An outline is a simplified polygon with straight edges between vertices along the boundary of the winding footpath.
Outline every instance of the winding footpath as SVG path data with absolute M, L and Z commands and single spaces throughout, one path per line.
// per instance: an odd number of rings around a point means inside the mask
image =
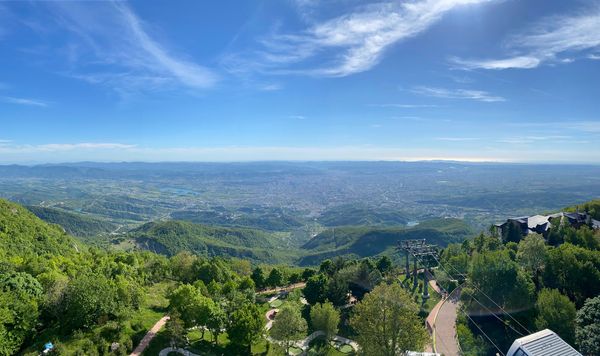
M 140 356 L 163 326 L 164 326 L 169 318 L 168 316 L 164 316 L 149 330 L 140 343 L 129 356 Z M 324 336 L 324 331 L 315 331 L 304 339 L 294 342 L 293 346 L 302 350 L 305 356 L 311 342 L 316 338 Z M 275 296 L 269 298 L 268 303 L 271 303 L 276 300 L 281 296 L 281 292 L 304 287 L 306 283 L 299 283 L 287 287 L 262 291 L 256 294 L 266 294 L 274 292 L 280 292 Z M 179 348 L 168 347 L 163 349 L 159 352 L 159 356 L 166 356 L 170 353 L 177 353 L 188 356 L 201 356 L 185 349 Z M 341 344 L 347 344 L 351 346 L 356 353 L 359 349 L 359 345 L 353 340 L 338 335 L 334 335 L 331 340 Z M 264 330 L 269 331 L 272 327 L 275 316 L 279 309 L 273 308 L 266 312 L 265 317 L 267 320 Z M 269 336 L 265 336 L 267 340 L 272 343 L 281 343 L 273 339 Z M 299 300 L 303 304 L 307 305 L 308 303 L 304 297 Z
M 150 343 L 152 340 L 169 319 L 169 316 L 163 316 L 146 334 L 139 344 L 129 356 L 140 356 Z
M 322 331 L 315 331 L 304 339 L 294 342 L 292 346 L 300 349 L 303 351 L 302 355 L 306 355 L 306 352 L 309 348 L 310 343 L 316 338 L 324 336 L 326 334 Z M 336 335 L 331 338 L 331 340 L 342 344 L 347 344 L 351 346 L 355 352 L 358 352 L 360 346 L 354 341 L 338 335 Z M 269 331 L 272 327 L 275 316 L 280 309 L 274 308 L 267 311 L 265 315 L 267 322 L 264 330 Z M 280 342 L 274 339 L 267 335 L 266 338 L 269 342 L 274 343 L 280 344 Z M 280 294 L 269 299 L 268 303 L 271 303 L 279 298 Z M 300 302 L 305 305 L 309 305 L 305 298 L 300 298 Z

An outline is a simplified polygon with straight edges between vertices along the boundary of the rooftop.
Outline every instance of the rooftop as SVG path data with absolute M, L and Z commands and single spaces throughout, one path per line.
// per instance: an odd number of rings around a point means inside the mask
M 581 354 L 552 331 L 548 329 L 544 329 L 544 330 L 525 336 L 514 341 L 506 356 L 582 356 Z

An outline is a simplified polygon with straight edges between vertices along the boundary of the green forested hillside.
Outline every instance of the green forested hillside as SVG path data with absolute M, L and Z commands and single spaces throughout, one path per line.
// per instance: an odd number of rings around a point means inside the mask
M 436 219 L 421 224 L 412 228 L 394 227 L 390 228 L 366 227 L 355 226 L 351 227 L 340 227 L 327 230 L 319 234 L 302 246 L 308 255 L 300 258 L 300 264 L 307 265 L 318 263 L 324 259 L 339 255 L 354 255 L 362 257 L 377 255 L 397 245 L 399 241 L 410 239 L 427 239 L 428 243 L 444 246 L 450 243 L 461 241 L 474 234 L 472 228 L 461 220 L 455 219 Z
M 43 258 L 43 256 L 58 256 L 71 254 L 77 250 L 77 245 L 74 239 L 66 234 L 59 226 L 47 224 L 38 218 L 32 213 L 23 207 L 19 205 L 0 199 L 0 261 L 5 262 L 9 262 L 21 266 L 29 262 L 27 258 Z
M 426 238 L 430 242 L 444 246 L 450 243 L 460 241 L 473 234 L 472 229 L 461 220 L 453 219 L 439 219 L 425 222 L 413 228 L 395 227 L 338 227 L 324 231 L 299 248 L 295 248 L 279 235 L 255 229 L 218 227 L 197 224 L 181 221 L 154 222 L 146 224 L 130 232 L 128 237 L 137 247 L 170 256 L 182 251 L 189 251 L 204 256 L 225 256 L 245 258 L 255 261 L 270 263 L 298 263 L 302 265 L 318 265 L 322 260 L 336 256 L 352 255 L 362 257 L 374 256 L 396 246 L 400 240 Z
M 130 232 L 129 236 L 138 247 L 150 250 L 161 254 L 172 255 L 182 251 L 188 251 L 205 256 L 221 256 L 242 257 L 257 261 L 270 262 L 279 262 L 288 260 L 289 251 L 285 251 L 285 241 L 275 235 L 259 230 L 244 228 L 217 227 L 197 224 L 183 221 L 167 221 L 165 222 L 153 222 L 145 224 Z
M 366 207 L 346 205 L 342 205 L 326 210 L 318 219 L 319 222 L 325 226 L 345 226 L 352 225 L 356 226 L 361 225 L 373 226 L 378 225 L 403 225 L 407 223 L 409 219 L 402 213 L 395 210 L 376 210 Z
M 85 215 L 68 212 L 60 209 L 35 206 L 27 206 L 27 209 L 34 213 L 38 217 L 43 220 L 50 223 L 57 224 L 64 228 L 66 232 L 72 235 L 82 237 L 89 237 L 112 232 L 116 229 L 116 225 L 109 222 L 93 218 Z
M 48 224 L 23 207 L 0 199 L 0 355 L 14 355 L 26 345 L 35 345 L 34 351 L 38 351 L 44 342 L 69 341 L 72 353 L 65 350 L 58 354 L 73 354 L 76 349 L 86 354 L 99 354 L 90 337 L 81 336 L 101 321 L 115 331 L 109 338 L 130 349 L 132 342 L 132 313 L 138 311 L 143 303 L 143 288 L 169 272 L 165 269 L 166 259 L 157 255 L 110 253 L 86 247 L 67 234 L 57 225 Z M 98 347 L 106 350 L 107 341 L 98 339 Z M 81 330 L 79 337 L 73 337 L 74 330 Z M 95 350 L 85 348 L 91 344 Z
M 295 216 L 281 209 L 269 208 L 250 208 L 228 209 L 219 206 L 219 209 L 211 210 L 189 210 L 177 211 L 170 214 L 173 219 L 193 222 L 193 223 L 235 227 L 241 227 L 256 228 L 271 231 L 288 231 L 302 226 L 303 222 Z

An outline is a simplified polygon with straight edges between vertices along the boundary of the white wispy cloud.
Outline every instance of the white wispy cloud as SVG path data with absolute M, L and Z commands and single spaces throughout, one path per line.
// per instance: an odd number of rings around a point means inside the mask
M 254 60 L 247 61 L 248 54 L 227 57 L 227 65 L 231 71 L 248 70 L 257 70 L 277 74 L 288 74 L 293 73 L 337 77 L 366 71 L 378 64 L 389 47 L 399 42 L 416 36 L 425 31 L 442 18 L 444 14 L 459 6 L 486 2 L 494 0 L 417 0 L 409 2 L 389 1 L 361 6 L 354 11 L 325 21 L 317 22 L 302 32 L 283 34 L 279 33 L 266 38 L 261 42 L 265 49 L 254 53 Z M 317 56 L 324 56 L 317 61 L 324 64 L 314 65 L 303 63 Z
M 548 120 L 541 122 L 531 122 L 523 121 L 507 124 L 515 127 L 531 129 L 531 128 L 548 130 L 552 130 L 555 132 L 574 131 L 587 134 L 600 134 L 600 120 L 596 121 L 592 120 L 582 120 L 564 119 L 562 120 Z M 597 141 L 600 142 L 600 137 Z
M 511 68 L 528 69 L 537 67 L 543 63 L 570 63 L 576 58 L 566 57 L 600 49 L 600 5 L 597 4 L 578 14 L 546 18 L 524 33 L 513 36 L 508 42 L 508 48 L 512 54 L 506 58 L 498 59 L 470 59 L 450 58 L 454 64 L 465 69 L 494 69 L 498 70 Z M 594 54 L 589 54 L 587 58 L 593 59 Z
M 575 140 L 574 137 L 566 135 L 531 135 L 527 136 L 522 136 L 510 137 L 502 138 L 495 141 L 499 143 L 514 144 L 530 144 L 538 142 L 547 141 L 551 141 L 554 143 L 566 143 L 564 142 L 573 143 L 589 143 L 586 141 Z
M 269 84 L 265 84 L 261 86 L 259 86 L 259 89 L 262 91 L 278 91 L 283 89 L 283 87 L 281 84 L 277 83 L 271 83 Z
M 35 99 L 27 98 L 16 97 L 6 96 L 0 96 L 0 101 L 11 104 L 23 105 L 28 106 L 45 107 L 49 106 L 47 102 Z
M 32 146 L 28 147 L 33 150 L 48 151 L 57 151 L 86 150 L 115 150 L 130 149 L 136 147 L 136 145 L 117 143 L 95 143 L 86 142 L 82 143 L 58 143 L 44 144 Z
M 477 141 L 482 139 L 479 138 L 469 137 L 438 137 L 434 139 L 440 141 L 459 142 Z
M 67 44 L 69 51 L 68 58 L 73 69 L 69 72 L 71 76 L 96 84 L 103 84 L 121 90 L 149 90 L 178 85 L 195 89 L 212 87 L 219 77 L 211 70 L 179 55 L 173 49 L 169 48 L 152 37 L 147 31 L 148 26 L 123 2 L 104 1 L 99 3 L 61 2 L 49 2 L 53 17 L 60 26 L 75 34 L 75 40 Z
M 304 120 L 307 118 L 303 115 L 289 115 L 288 118 L 293 119 L 300 120 Z
M 430 104 L 398 104 L 392 103 L 390 104 L 372 104 L 371 106 L 377 107 L 390 108 L 410 108 L 408 109 L 415 108 L 431 108 L 438 107 L 438 105 Z
M 487 102 L 502 102 L 507 100 L 500 96 L 493 95 L 485 91 L 480 90 L 462 89 L 452 89 L 433 87 L 420 86 L 412 89 L 411 91 L 416 94 L 433 97 L 449 99 L 463 99 Z
M 572 124 L 571 127 L 578 130 L 589 133 L 600 133 L 600 121 L 580 121 Z
M 458 58 L 451 58 L 451 61 L 455 64 L 464 69 L 502 69 L 515 68 L 528 69 L 537 67 L 541 62 L 539 58 L 524 56 L 503 59 L 491 60 L 466 60 Z

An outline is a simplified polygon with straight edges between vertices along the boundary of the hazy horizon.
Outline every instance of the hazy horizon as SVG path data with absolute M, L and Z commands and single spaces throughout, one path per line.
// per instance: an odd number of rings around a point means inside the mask
M 238 164 L 283 163 L 371 163 L 445 163 L 495 165 L 538 165 L 559 166 L 563 165 L 582 166 L 599 166 L 600 162 L 556 161 L 505 161 L 471 160 L 439 159 L 392 160 L 376 159 L 369 160 L 365 159 L 351 160 L 353 159 L 315 159 L 311 160 L 307 159 L 269 159 L 262 160 L 168 160 L 158 160 L 154 161 L 148 160 L 144 161 L 140 160 L 90 160 L 68 161 L 26 161 L 4 162 L 0 161 L 0 166 L 8 166 L 12 165 L 23 166 L 41 166 L 46 165 L 61 166 L 89 164 L 161 164 Z

